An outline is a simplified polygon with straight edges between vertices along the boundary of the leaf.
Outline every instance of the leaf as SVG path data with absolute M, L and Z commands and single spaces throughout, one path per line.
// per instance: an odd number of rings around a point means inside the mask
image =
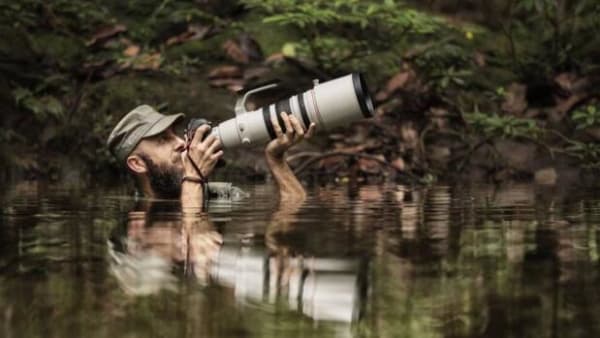
M 32 96 L 32 93 L 28 89 L 20 87 L 18 87 L 12 91 L 12 94 L 15 99 L 15 102 L 18 106 L 25 99 Z
M 45 104 L 46 110 L 49 114 L 50 115 L 58 119 L 62 119 L 64 112 L 64 108 L 61 102 L 53 96 L 46 96 L 42 98 L 42 102 Z
M 377 8 L 377 6 L 373 4 L 370 4 L 367 9 L 366 15 L 369 16 L 376 12 Z
M 128 57 L 134 57 L 138 55 L 139 55 L 141 48 L 137 45 L 129 45 L 123 52 L 123 54 Z
M 283 46 L 282 49 L 282 54 L 287 57 L 296 57 L 296 48 L 297 44 L 295 43 L 286 42 Z
M 235 40 L 229 39 L 223 43 L 222 47 L 227 55 L 233 60 L 239 63 L 243 64 L 247 64 L 250 60 L 248 55 L 244 53 L 244 52 L 240 46 Z
M 32 112 L 37 119 L 41 121 L 45 118 L 45 111 L 44 106 L 41 101 L 36 98 L 32 96 L 25 99 L 24 99 L 22 103 L 23 107 L 27 109 Z
M 160 53 L 156 52 L 154 53 L 145 54 L 138 56 L 134 61 L 132 67 L 135 70 L 154 70 L 159 69 L 162 62 L 162 57 Z
M 122 24 L 118 24 L 111 26 L 107 27 L 103 27 L 97 30 L 91 38 L 86 42 L 86 46 L 92 46 L 105 41 L 110 38 L 120 33 L 127 31 L 127 27 Z
M 221 66 L 215 67 L 210 70 L 208 75 L 209 79 L 222 78 L 238 78 L 242 77 L 242 72 L 241 68 L 237 66 L 228 65 L 226 66 Z

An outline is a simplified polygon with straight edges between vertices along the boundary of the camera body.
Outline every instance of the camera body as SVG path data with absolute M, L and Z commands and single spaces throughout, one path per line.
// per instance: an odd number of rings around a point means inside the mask
M 208 125 L 212 128 L 212 123 L 209 121 L 203 118 L 192 118 L 188 123 L 184 131 L 185 138 L 186 144 L 188 147 L 193 138 L 196 130 L 203 125 L 207 124 Z M 204 140 L 209 134 L 210 133 L 206 133 L 203 137 Z

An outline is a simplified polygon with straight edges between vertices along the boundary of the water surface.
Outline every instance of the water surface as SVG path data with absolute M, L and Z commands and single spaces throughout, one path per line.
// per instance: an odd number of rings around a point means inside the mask
M 207 216 L 181 216 L 176 202 L 140 203 L 118 189 L 71 189 L 22 183 L 5 188 L 0 197 L 0 337 L 526 337 L 567 337 L 600 336 L 600 268 L 599 264 L 600 196 L 595 190 L 565 189 L 514 184 L 500 186 L 437 186 L 416 189 L 394 185 L 351 188 L 344 186 L 314 187 L 307 202 L 299 208 L 277 205 L 270 185 L 241 186 L 251 194 L 251 198 L 233 202 L 211 202 Z

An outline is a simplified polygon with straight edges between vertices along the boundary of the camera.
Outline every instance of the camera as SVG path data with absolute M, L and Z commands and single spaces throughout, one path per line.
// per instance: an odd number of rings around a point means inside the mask
M 275 116 L 284 133 L 286 128 L 279 114 L 285 112 L 296 117 L 306 130 L 314 122 L 319 130 L 329 130 L 365 118 L 372 117 L 374 112 L 373 102 L 363 77 L 360 73 L 352 73 L 320 84 L 316 79 L 312 89 L 250 112 L 246 111 L 245 102 L 249 96 L 258 92 L 275 87 L 275 83 L 248 91 L 236 104 L 235 112 L 236 116 L 219 124 L 211 129 L 211 133 L 218 137 L 224 149 L 260 144 L 277 137 L 272 123 L 271 116 Z M 190 140 L 195 129 L 210 122 L 204 119 L 193 119 L 189 122 L 186 134 Z
M 211 122 L 203 118 L 192 118 L 188 123 L 184 131 L 184 133 L 186 145 L 188 148 L 194 136 L 196 130 L 203 125 L 208 124 L 206 125 L 212 126 Z M 204 140 L 209 134 L 210 133 L 205 133 L 202 140 Z

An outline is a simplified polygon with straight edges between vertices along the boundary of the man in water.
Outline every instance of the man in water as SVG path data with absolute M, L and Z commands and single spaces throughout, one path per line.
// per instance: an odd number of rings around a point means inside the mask
M 181 198 L 182 208 L 202 208 L 206 197 L 204 188 L 218 161 L 223 155 L 220 142 L 214 134 L 204 137 L 210 130 L 209 125 L 203 125 L 196 130 L 191 140 L 187 143 L 173 131 L 173 124 L 183 118 L 183 114 L 163 115 L 147 105 L 140 105 L 124 116 L 111 132 L 107 143 L 111 152 L 127 169 L 135 178 L 138 189 L 148 198 L 169 199 Z M 280 199 L 290 201 L 303 201 L 306 195 L 304 189 L 285 160 L 286 150 L 314 133 L 314 122 L 306 131 L 294 116 L 281 113 L 286 132 L 284 133 L 276 118 L 271 116 L 274 129 L 277 137 L 267 144 L 265 150 L 266 163 L 278 187 Z

